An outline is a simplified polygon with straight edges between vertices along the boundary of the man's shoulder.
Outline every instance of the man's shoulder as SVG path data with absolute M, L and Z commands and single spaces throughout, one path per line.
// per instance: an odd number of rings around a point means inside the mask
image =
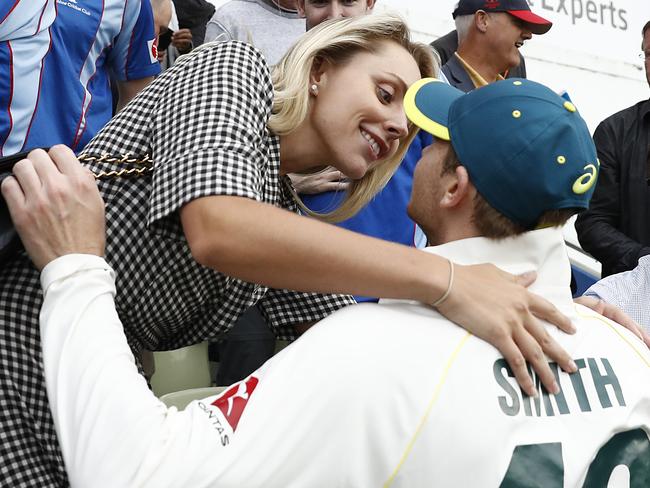
M 431 307 L 415 301 L 383 299 L 379 303 L 365 302 L 346 307 L 334 313 L 322 321 L 331 334 L 338 330 L 343 333 L 363 336 L 367 334 L 377 335 L 381 334 L 390 336 L 406 333 L 413 337 L 418 336 L 427 337 L 432 333 L 442 342 L 449 336 L 454 337 L 458 334 L 462 335 L 463 331 Z M 432 328 L 432 324 L 437 324 L 436 329 Z
M 62 39 L 84 39 L 78 36 L 80 30 L 92 39 L 100 36 L 115 37 L 125 28 L 125 19 L 136 18 L 140 13 L 141 8 L 152 10 L 148 2 L 135 1 L 127 2 L 116 0 L 108 0 L 104 2 L 94 2 L 82 7 L 76 2 L 58 2 L 57 15 L 52 27 Z
M 469 75 L 456 56 L 452 55 L 444 65 L 441 70 L 445 75 L 450 85 L 463 91 L 467 92 L 473 90 L 475 87 Z
M 211 20 L 213 22 L 219 22 L 228 32 L 232 39 L 250 43 L 254 43 L 255 39 L 254 34 L 260 27 L 268 24 L 269 19 L 272 15 L 264 4 L 254 0 L 231 0 L 216 10 Z
M 615 126 L 621 123 L 625 123 L 627 121 L 633 121 L 638 120 L 650 113 L 650 99 L 646 100 L 642 100 L 631 106 L 621 110 L 605 118 L 599 125 L 599 127 L 603 126 Z
M 456 30 L 454 30 L 429 43 L 438 53 L 440 57 L 441 61 L 443 65 L 451 58 L 458 47 L 458 38 Z
M 230 0 L 215 10 L 213 17 L 219 19 L 231 17 L 239 17 L 243 14 L 247 14 L 260 8 L 260 6 L 256 0 Z
M 267 5 L 263 0 L 230 0 L 215 10 L 213 17 L 218 19 L 232 17 L 243 20 L 249 15 L 258 15 L 270 11 L 269 5 Z

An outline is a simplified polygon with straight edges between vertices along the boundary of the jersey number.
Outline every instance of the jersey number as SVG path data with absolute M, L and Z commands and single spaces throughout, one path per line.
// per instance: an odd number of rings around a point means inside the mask
M 606 488 L 611 475 L 617 466 L 623 465 L 628 468 L 630 476 L 629 488 L 646 488 L 650 486 L 650 439 L 643 429 L 634 429 L 614 435 L 599 451 L 589 467 L 583 488 Z M 564 468 L 561 443 L 548 443 L 544 444 L 519 445 L 515 448 L 506 474 L 500 486 L 502 488 L 520 488 L 532 486 L 542 486 L 546 488 L 562 488 L 564 484 Z

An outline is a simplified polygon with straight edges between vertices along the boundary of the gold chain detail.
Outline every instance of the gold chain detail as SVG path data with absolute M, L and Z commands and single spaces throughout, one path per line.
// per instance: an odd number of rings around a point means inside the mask
M 106 179 L 114 177 L 131 176 L 139 176 L 153 171 L 153 161 L 149 155 L 135 156 L 128 153 L 120 156 L 115 156 L 107 154 L 103 154 L 99 156 L 91 155 L 82 155 L 78 157 L 80 162 L 89 163 L 113 163 L 118 165 L 123 164 L 128 164 L 135 165 L 135 167 L 106 171 L 98 173 L 93 172 L 95 179 Z

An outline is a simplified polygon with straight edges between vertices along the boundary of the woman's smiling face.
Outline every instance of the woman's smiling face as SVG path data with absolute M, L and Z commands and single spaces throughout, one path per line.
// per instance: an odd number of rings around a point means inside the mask
M 407 88 L 421 77 L 417 63 L 408 51 L 393 41 L 379 41 L 375 52 L 360 51 L 343 64 L 335 65 L 325 62 L 312 74 L 311 88 L 317 87 L 311 94 L 310 122 L 316 133 L 325 152 L 323 162 L 333 165 L 349 178 L 356 179 L 363 177 L 370 167 L 395 154 L 399 146 L 399 139 L 406 137 L 409 129 L 403 107 L 403 98 Z

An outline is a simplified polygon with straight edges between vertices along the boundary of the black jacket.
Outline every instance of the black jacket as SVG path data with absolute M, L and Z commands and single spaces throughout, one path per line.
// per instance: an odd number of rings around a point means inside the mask
M 215 6 L 205 0 L 174 0 L 174 6 L 178 17 L 179 28 L 187 28 L 191 30 L 192 34 L 192 40 L 195 47 L 201 45 L 204 40 L 206 27 L 207 23 L 211 18 L 215 11 Z
M 441 69 L 449 82 L 449 84 L 467 93 L 475 89 L 475 86 L 469 75 L 457 57 L 452 55 L 451 57 Z
M 577 218 L 576 228 L 581 246 L 603 264 L 603 276 L 632 269 L 637 266 L 639 257 L 650 254 L 650 164 L 649 160 L 650 140 L 650 100 L 639 103 L 607 118 L 598 127 L 593 135 L 601 165 L 599 179 L 588 210 Z

